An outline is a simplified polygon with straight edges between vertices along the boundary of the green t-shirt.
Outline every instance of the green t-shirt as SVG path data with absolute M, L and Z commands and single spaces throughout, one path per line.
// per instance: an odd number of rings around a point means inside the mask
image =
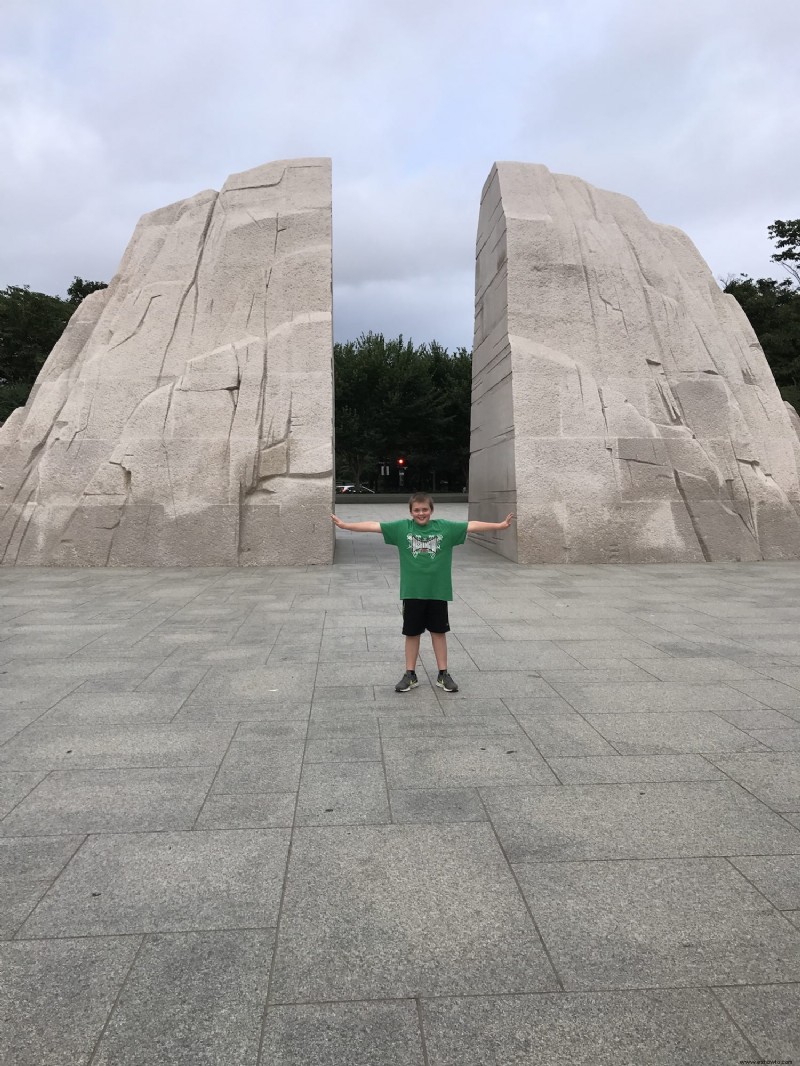
M 449 601 L 453 599 L 451 570 L 453 547 L 465 543 L 467 532 L 467 522 L 454 522 L 443 519 L 431 519 L 425 526 L 420 526 L 410 518 L 381 524 L 381 530 L 385 543 L 398 546 L 400 562 L 400 599 L 432 599 Z

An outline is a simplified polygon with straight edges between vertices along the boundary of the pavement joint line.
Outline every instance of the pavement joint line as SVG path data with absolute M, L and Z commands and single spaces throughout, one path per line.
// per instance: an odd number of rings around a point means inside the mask
M 510 860 L 501 840 L 495 824 L 487 807 L 480 788 L 477 789 L 480 803 L 483 807 L 487 820 L 516 888 L 519 897 L 528 914 L 543 951 L 557 983 L 559 991 L 564 992 L 566 990 L 563 978 L 555 964 L 552 954 L 545 940 L 527 897 L 523 891 L 513 865 Z

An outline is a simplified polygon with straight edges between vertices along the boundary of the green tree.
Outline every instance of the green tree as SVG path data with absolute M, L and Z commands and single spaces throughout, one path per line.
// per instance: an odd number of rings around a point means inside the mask
M 371 331 L 354 341 L 334 345 L 337 477 L 348 475 L 357 483 L 373 481 L 378 464 L 389 461 L 392 471 L 390 482 L 396 486 L 396 458 L 406 458 L 409 473 L 404 488 L 433 488 L 437 478 L 464 482 L 465 454 L 468 466 L 469 432 L 469 391 L 471 387 L 471 365 L 469 353 L 462 348 L 453 357 L 436 341 L 418 347 L 401 336 L 390 340 Z
M 86 296 L 93 292 L 107 288 L 107 283 L 96 281 L 87 281 L 76 275 L 67 290 L 67 300 L 71 305 L 75 306 L 79 305 Z
M 754 279 L 746 275 L 725 279 L 724 291 L 735 297 L 747 316 L 758 338 L 782 396 L 796 407 L 800 404 L 800 289 L 795 288 L 790 280 L 778 281 L 772 278 Z
M 790 274 L 796 285 L 800 286 L 800 219 L 786 221 L 778 220 L 768 227 L 768 234 L 775 243 L 779 251 L 770 257 L 773 262 L 780 263 Z
M 773 278 L 754 279 L 743 274 L 724 279 L 724 291 L 734 296 L 743 308 L 758 338 L 782 396 L 796 407 L 800 406 L 800 219 L 792 220 L 777 220 L 768 227 L 768 234 L 779 250 L 770 257 L 773 262 L 781 264 L 791 276 L 781 282 Z
M 90 282 L 76 276 L 68 289 L 68 299 L 33 291 L 27 286 L 9 286 L 0 291 L 0 423 L 4 421 L 16 407 L 23 406 L 44 363 L 62 334 L 76 307 L 87 293 L 106 286 L 101 282 Z

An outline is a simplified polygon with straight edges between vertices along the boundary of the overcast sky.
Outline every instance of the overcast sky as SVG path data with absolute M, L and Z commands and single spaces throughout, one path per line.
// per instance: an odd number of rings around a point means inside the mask
M 404 0 L 69 0 L 0 0 L 0 287 L 14 283 L 63 296 L 73 276 L 110 281 L 140 214 L 210 187 L 218 189 L 228 175 L 274 159 L 331 155 L 334 166 L 334 316 L 336 339 L 344 340 L 370 329 L 455 346 L 472 344 L 474 244 L 481 187 L 494 160 L 536 162 L 633 197 L 653 220 L 680 226 L 694 240 L 717 277 L 739 272 L 782 277 L 765 230 L 775 218 L 800 218 L 799 64 L 800 4 L 792 0 Z

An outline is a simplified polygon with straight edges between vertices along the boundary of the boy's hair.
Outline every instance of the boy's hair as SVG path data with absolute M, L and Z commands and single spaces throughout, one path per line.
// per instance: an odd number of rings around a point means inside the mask
M 411 511 L 414 503 L 426 503 L 430 505 L 431 513 L 434 509 L 434 504 L 433 497 L 429 494 L 425 492 L 416 492 L 409 498 L 409 511 Z

